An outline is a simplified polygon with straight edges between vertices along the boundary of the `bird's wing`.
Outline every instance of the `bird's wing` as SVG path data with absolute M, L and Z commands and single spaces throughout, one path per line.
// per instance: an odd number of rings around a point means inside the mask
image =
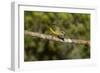
M 49 28 L 52 33 L 56 35 L 60 35 L 62 33 L 54 31 L 52 28 Z

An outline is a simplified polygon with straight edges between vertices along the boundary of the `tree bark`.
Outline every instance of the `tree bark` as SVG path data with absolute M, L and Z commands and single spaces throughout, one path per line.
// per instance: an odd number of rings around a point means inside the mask
M 25 30 L 24 33 L 26 35 L 27 35 L 40 38 L 50 40 L 56 41 L 64 43 L 69 43 L 82 44 L 90 45 L 90 41 L 85 40 L 73 39 L 68 38 L 64 38 L 64 40 L 62 40 L 57 37 L 50 35 L 42 34 L 37 32 L 33 32 Z

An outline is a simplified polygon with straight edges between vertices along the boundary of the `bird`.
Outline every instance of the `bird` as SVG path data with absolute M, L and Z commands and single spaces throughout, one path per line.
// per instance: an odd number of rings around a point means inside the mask
M 54 27 L 56 28 L 54 29 L 50 27 L 49 28 L 49 29 L 52 34 L 53 35 L 64 41 L 65 36 L 65 32 L 60 30 L 58 27 Z

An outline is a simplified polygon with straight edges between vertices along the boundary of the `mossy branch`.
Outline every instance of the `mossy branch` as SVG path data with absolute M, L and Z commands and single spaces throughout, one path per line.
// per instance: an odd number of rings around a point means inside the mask
M 73 39 L 69 39 L 65 38 L 64 41 L 60 39 L 57 37 L 50 35 L 42 34 L 37 32 L 33 32 L 25 30 L 24 33 L 26 35 L 27 35 L 40 38 L 50 40 L 61 42 L 65 43 L 69 43 L 82 44 L 90 45 L 90 41 L 84 40 Z

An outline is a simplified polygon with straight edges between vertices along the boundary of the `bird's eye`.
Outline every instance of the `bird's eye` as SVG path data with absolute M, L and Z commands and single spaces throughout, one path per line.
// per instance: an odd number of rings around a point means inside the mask
M 64 33 L 63 30 L 62 33 Z

